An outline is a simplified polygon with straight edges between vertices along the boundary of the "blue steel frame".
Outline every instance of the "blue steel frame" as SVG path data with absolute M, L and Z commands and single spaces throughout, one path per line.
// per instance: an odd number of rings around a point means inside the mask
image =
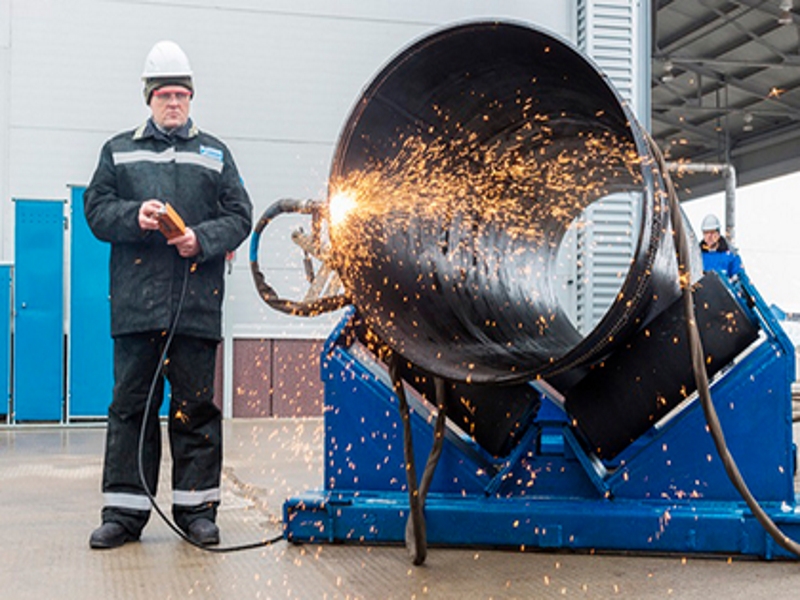
M 535 382 L 543 405 L 509 456 L 495 459 L 457 428 L 448 426 L 444 448 L 425 506 L 428 543 L 437 545 L 659 552 L 745 554 L 769 559 L 795 557 L 777 545 L 758 523 L 727 478 L 708 431 L 696 394 L 609 463 L 586 452 L 554 392 Z M 408 512 L 402 430 L 395 397 L 386 371 L 352 334 L 354 312 L 350 308 L 329 338 L 322 354 L 322 376 L 325 386 L 325 459 L 324 488 L 287 500 L 284 505 L 285 535 L 292 542 L 402 543 Z M 794 378 L 794 348 L 766 304 L 745 276 L 737 289 L 753 300 L 742 305 L 763 331 L 758 341 L 712 379 L 711 391 L 729 446 L 750 489 L 768 513 L 790 538 L 800 538 L 800 515 L 793 483 L 796 449 L 792 438 L 791 383 Z M 409 389 L 416 462 L 423 465 L 431 446 L 434 409 Z

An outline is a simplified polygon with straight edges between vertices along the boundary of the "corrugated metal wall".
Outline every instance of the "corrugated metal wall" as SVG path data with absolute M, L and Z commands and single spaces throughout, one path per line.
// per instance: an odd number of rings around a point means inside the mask
M 617 295 L 627 274 L 637 241 L 631 234 L 638 230 L 640 200 L 635 194 L 614 194 L 588 207 L 581 219 L 582 224 L 569 240 L 575 244 L 576 266 L 574 293 L 575 324 L 581 333 L 590 332 L 605 314 Z M 649 120 L 649 3 L 626 0 L 579 0 L 577 19 L 579 48 L 591 57 L 612 82 L 620 95 L 646 127 Z

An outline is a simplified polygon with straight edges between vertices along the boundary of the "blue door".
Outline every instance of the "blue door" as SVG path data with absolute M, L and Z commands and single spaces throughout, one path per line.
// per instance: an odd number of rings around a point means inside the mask
M 8 422 L 10 403 L 11 333 L 11 265 L 0 265 L 0 422 Z
M 28 200 L 15 200 L 14 340 L 13 345 L 14 369 L 12 403 L 14 421 L 63 421 L 64 370 L 63 268 L 64 226 L 63 202 Z
M 113 389 L 113 368 L 112 364 L 113 344 L 110 334 L 109 280 L 108 269 L 110 245 L 96 239 L 89 228 L 83 212 L 83 187 L 73 187 L 71 191 L 70 218 L 71 227 L 70 248 L 70 318 L 69 341 L 68 413 L 69 419 L 100 417 L 106 416 Z
M 83 196 L 86 188 L 76 186 L 71 189 L 70 216 L 71 227 L 70 246 L 70 319 L 69 342 L 68 415 L 69 420 L 105 417 L 112 398 L 113 388 L 113 341 L 110 334 L 109 269 L 110 245 L 95 238 L 86 221 L 83 209 Z M 168 402 L 164 401 L 160 413 L 163 417 L 168 414 Z M 168 398 L 170 389 L 167 383 L 164 395 Z

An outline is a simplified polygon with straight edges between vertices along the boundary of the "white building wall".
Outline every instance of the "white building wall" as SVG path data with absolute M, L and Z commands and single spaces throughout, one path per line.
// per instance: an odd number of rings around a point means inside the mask
M 10 125 L 9 121 L 10 115 L 11 47 L 11 0 L 0 0 L 0 264 L 11 261 L 10 251 L 12 234 L 11 220 L 10 187 L 9 179 L 10 169 L 9 165 L 10 155 Z
M 198 125 L 226 141 L 233 152 L 255 206 L 255 216 L 280 197 L 322 198 L 338 132 L 357 96 L 375 73 L 398 51 L 432 29 L 460 20 L 479 18 L 508 18 L 532 22 L 574 42 L 576 38 L 575 0 L 406 0 L 402 2 L 295 0 L 0 0 L 0 232 L 0 261 L 13 261 L 13 198 L 68 199 L 67 185 L 87 185 L 103 142 L 116 132 L 140 124 L 148 115 L 139 78 L 146 53 L 158 39 L 175 39 L 187 52 L 195 72 L 196 95 L 191 112 Z M 249 273 L 247 247 L 241 247 L 228 282 L 227 331 L 235 337 L 323 337 L 329 332 L 334 318 L 290 319 L 273 311 L 257 298 Z M 292 220 L 284 218 L 262 237 L 262 269 L 281 294 L 295 298 L 303 287 L 300 252 L 288 241 Z

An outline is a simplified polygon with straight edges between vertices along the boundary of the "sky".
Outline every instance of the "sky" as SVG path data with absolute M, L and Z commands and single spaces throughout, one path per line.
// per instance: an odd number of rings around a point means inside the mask
M 800 236 L 798 231 L 800 217 L 800 172 L 755 184 L 738 187 L 736 191 L 736 231 L 735 244 L 741 257 L 747 274 L 767 304 L 774 304 L 787 312 L 800 312 Z M 724 192 L 697 199 L 683 202 L 682 206 L 696 234 L 700 236 L 702 219 L 709 213 L 716 213 L 725 229 L 725 203 Z

